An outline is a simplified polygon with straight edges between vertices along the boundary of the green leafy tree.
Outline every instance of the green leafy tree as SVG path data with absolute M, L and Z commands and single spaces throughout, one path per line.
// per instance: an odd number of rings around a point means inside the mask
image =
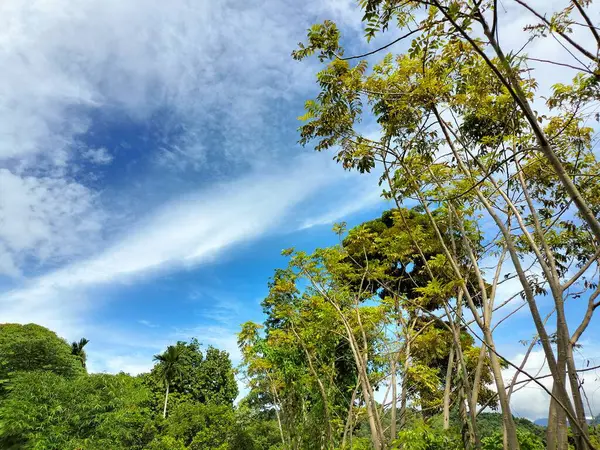
M 599 169 L 591 123 L 598 98 L 598 54 L 587 50 L 571 36 L 576 22 L 594 39 L 590 45 L 600 45 L 597 30 L 586 11 L 589 2 L 566 2 L 565 8 L 545 15 L 521 0 L 516 2 L 541 21 L 526 28 L 531 41 L 551 36 L 581 55 L 589 65 L 574 57 L 576 74 L 571 84 L 556 84 L 551 95 L 542 99 L 528 63 L 532 61 L 554 64 L 558 62 L 531 58 L 525 53 L 503 49 L 496 32 L 502 18 L 496 1 L 447 0 L 396 2 L 369 0 L 361 2 L 367 41 L 395 25 L 403 30 L 401 39 L 412 39 L 399 55 L 387 54 L 371 68 L 364 57 L 391 47 L 387 45 L 363 55 L 345 56 L 337 26 L 329 20 L 310 28 L 307 41 L 292 55 L 298 60 L 314 54 L 328 65 L 316 76 L 322 92 L 307 102 L 300 142 L 315 141 L 317 151 L 335 148 L 337 161 L 346 168 L 368 173 L 379 164 L 388 188 L 383 194 L 399 205 L 416 201 L 435 230 L 443 252 L 441 261 L 450 269 L 464 304 L 471 312 L 486 347 L 503 416 L 507 448 L 516 449 L 519 444 L 502 373 L 502 359 L 495 348 L 492 320 L 500 270 L 506 261 L 511 265 L 522 288 L 521 294 L 529 310 L 553 378 L 548 446 L 561 448 L 567 445 L 567 415 L 574 427 L 576 448 L 590 447 L 582 390 L 578 381 L 573 349 L 598 306 L 598 242 L 600 235 L 598 184 L 591 181 Z M 564 303 L 583 294 L 588 298 L 587 308 L 575 330 L 569 330 Z M 535 297 L 544 295 L 553 298 L 557 332 L 552 337 L 546 328 Z M 371 114 L 380 126 L 380 138 L 372 139 L 361 133 L 357 123 Z M 435 285 L 432 281 L 422 288 L 426 298 L 435 298 L 448 283 Z M 460 259 L 466 255 L 475 275 L 473 292 Z M 492 281 L 478 261 L 494 259 L 497 269 Z M 539 114 L 531 105 L 545 101 L 550 114 Z M 469 403 L 471 434 L 475 426 L 475 401 Z M 481 224 L 485 215 L 496 229 L 486 233 Z M 524 261 L 532 261 L 541 268 L 542 275 L 534 273 Z M 456 334 L 454 346 L 457 352 L 461 349 Z M 566 268 L 577 267 L 574 276 Z M 577 284 L 578 295 L 569 291 Z M 479 446 L 474 435 L 471 444 Z M 464 253 L 454 245 L 462 244 Z
M 228 353 L 210 346 L 207 349 L 205 355 L 201 349 L 200 344 L 195 338 L 188 342 L 178 342 L 173 346 L 179 355 L 177 364 L 178 370 L 173 374 L 169 386 L 169 402 L 173 404 L 189 401 L 232 405 L 238 393 L 238 389 L 234 371 Z M 155 392 L 157 397 L 164 398 L 164 382 L 160 364 L 157 364 L 148 375 L 144 377 L 149 387 Z M 161 402 L 157 399 L 157 404 Z
M 165 395 L 163 413 L 163 418 L 166 418 L 167 412 L 167 406 L 168 402 L 170 385 L 177 376 L 182 374 L 181 358 L 183 351 L 182 346 L 168 346 L 165 352 L 154 356 L 154 360 L 157 361 L 156 372 L 165 388 Z
M 209 346 L 206 351 L 204 358 L 198 370 L 196 377 L 196 381 L 199 386 L 194 399 L 202 403 L 210 403 L 226 405 L 232 405 L 238 394 L 238 387 L 235 378 L 235 374 L 228 352 Z
M 244 398 L 238 404 L 235 411 L 235 422 L 230 440 L 230 449 L 235 450 L 272 450 L 279 449 L 281 443 L 280 436 L 275 416 L 272 412 L 266 412 L 259 407 L 252 405 L 248 398 Z
M 80 360 L 71 354 L 71 348 L 68 343 L 46 328 L 35 324 L 22 325 L 18 324 L 0 324 L 0 382 L 6 381 L 15 373 L 25 371 L 46 371 L 67 377 L 73 377 L 85 373 Z

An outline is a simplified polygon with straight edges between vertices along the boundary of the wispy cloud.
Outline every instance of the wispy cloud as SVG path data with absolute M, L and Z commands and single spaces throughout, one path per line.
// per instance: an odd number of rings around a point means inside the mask
M 98 116 L 118 116 L 137 123 L 156 122 L 155 115 L 161 115 L 159 127 L 165 137 L 146 159 L 155 161 L 164 169 L 201 171 L 223 165 L 255 165 L 268 160 L 275 154 L 290 149 L 289 141 L 281 145 L 281 110 L 291 111 L 287 102 L 313 85 L 312 67 L 292 62 L 290 54 L 316 13 L 344 17 L 356 9 L 350 0 L 311 1 L 300 4 L 293 1 L 262 0 L 251 4 L 234 0 L 220 2 L 88 0 L 74 4 L 67 0 L 36 2 L 13 0 L 0 2 L 0 66 L 4 67 L 0 83 L 0 164 L 0 249 L 8 251 L 0 256 L 0 275 L 19 276 L 27 264 L 55 262 L 87 253 L 104 224 L 98 217 L 102 208 L 97 199 L 102 187 L 88 185 L 77 169 L 80 159 L 106 166 L 118 157 L 112 148 L 86 144 Z
M 105 165 L 109 164 L 113 161 L 113 157 L 107 149 L 103 147 L 98 148 L 89 148 L 85 149 L 82 153 L 83 158 L 84 158 L 91 162 L 95 164 Z
M 365 189 L 361 192 L 344 196 L 349 198 L 348 200 L 344 199 L 334 205 L 327 204 L 330 210 L 314 217 L 309 217 L 300 224 L 300 229 L 307 229 L 317 226 L 330 225 L 343 218 L 346 218 L 358 212 L 364 212 L 379 204 L 383 204 L 384 202 L 379 191 L 370 187 L 364 186 Z
M 91 190 L 76 182 L 54 177 L 20 176 L 0 167 L 0 248 L 4 249 L 3 256 L 0 261 L 0 274 L 18 276 L 24 263 L 34 261 L 42 263 L 50 260 L 58 264 L 68 258 L 84 255 L 100 239 L 105 217 L 97 195 Z
M 221 184 L 186 196 L 164 205 L 139 223 L 131 226 L 131 231 L 99 254 L 86 260 L 81 260 L 28 282 L 25 286 L 0 296 L 0 313 L 4 320 L 21 321 L 33 313 L 42 324 L 60 314 L 72 317 L 69 311 L 73 305 L 73 312 L 86 306 L 87 289 L 93 286 L 127 282 L 158 270 L 193 266 L 211 259 L 225 249 L 237 243 L 257 238 L 275 229 L 293 207 L 333 180 L 321 158 L 299 158 L 292 171 L 282 168 L 240 179 L 228 184 Z
M 149 321 L 144 319 L 141 319 L 137 321 L 140 324 L 150 328 L 157 328 L 160 326 Z

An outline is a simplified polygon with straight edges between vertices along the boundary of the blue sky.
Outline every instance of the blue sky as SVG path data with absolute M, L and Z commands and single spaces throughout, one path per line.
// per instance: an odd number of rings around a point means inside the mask
M 0 192 L 0 311 L 3 321 L 34 322 L 49 326 L 68 339 L 88 337 L 91 370 L 135 372 L 152 366 L 151 356 L 173 340 L 198 336 L 202 342 L 226 348 L 236 358 L 235 335 L 241 321 L 260 320 L 260 302 L 273 269 L 284 264 L 280 251 L 294 244 L 309 249 L 332 242 L 331 223 L 342 219 L 357 223 L 379 213 L 385 207 L 379 198 L 376 178 L 345 173 L 331 161 L 331 154 L 317 154 L 297 144 L 297 116 L 302 114 L 304 101 L 317 91 L 313 81 L 316 64 L 294 62 L 289 54 L 318 17 L 328 17 L 349 26 L 350 46 L 358 42 L 360 15 L 352 2 L 341 0 L 298 2 L 282 1 L 238 2 L 85 1 L 75 6 L 63 0 L 31 4 L 19 1 L 3 2 L 0 8 L 3 74 L 0 81 Z
M 260 303 L 273 270 L 285 264 L 280 251 L 291 246 L 308 250 L 337 241 L 330 231 L 333 222 L 343 220 L 353 225 L 377 216 L 386 206 L 379 197 L 377 177 L 346 173 L 332 162 L 332 154 L 319 154 L 298 145 L 297 116 L 302 114 L 304 101 L 317 93 L 314 78 L 317 62 L 294 62 L 289 55 L 311 24 L 327 17 L 341 26 L 350 53 L 367 49 L 361 44 L 360 13 L 351 0 L 277 0 L 237 1 L 87 0 L 82 2 L 9 0 L 0 2 L 0 198 L 0 320 L 4 322 L 35 322 L 49 327 L 68 339 L 89 338 L 90 370 L 140 372 L 152 366 L 152 356 L 173 341 L 197 336 L 201 342 L 229 350 L 236 360 L 235 334 L 244 320 L 261 320 Z M 527 314 L 521 314 L 498 340 L 511 357 L 523 350 L 516 340 L 532 335 Z M 524 414 L 535 415 L 525 407 L 532 398 L 523 396 Z M 389 35 L 370 44 L 374 46 L 394 38 Z M 552 81 L 541 76 L 542 87 Z

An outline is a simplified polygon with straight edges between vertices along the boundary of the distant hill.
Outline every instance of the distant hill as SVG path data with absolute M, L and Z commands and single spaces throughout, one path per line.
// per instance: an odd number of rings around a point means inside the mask
M 477 423 L 481 439 L 494 434 L 497 430 L 502 429 L 502 418 L 501 414 L 495 413 L 483 413 L 478 416 Z M 545 434 L 544 426 L 538 424 L 537 421 L 535 423 L 525 418 L 514 417 L 517 428 L 528 431 L 537 436 L 543 438 Z M 545 420 L 547 424 L 547 419 L 539 419 L 541 420 Z
M 545 427 L 548 425 L 548 418 L 539 418 L 534 421 L 534 424 Z M 600 424 L 600 415 L 599 415 L 594 418 L 589 417 L 587 420 L 588 424 L 592 425 L 596 425 Z

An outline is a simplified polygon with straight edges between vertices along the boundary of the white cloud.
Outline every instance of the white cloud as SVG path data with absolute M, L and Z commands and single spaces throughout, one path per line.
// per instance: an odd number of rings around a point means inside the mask
M 95 164 L 105 165 L 109 164 L 113 161 L 113 157 L 107 149 L 103 147 L 98 148 L 89 148 L 85 149 L 82 153 L 82 157 L 86 159 Z
M 24 259 L 31 258 L 42 263 L 48 261 L 62 261 L 66 258 L 84 254 L 99 240 L 104 217 L 95 194 L 83 185 L 60 178 L 25 176 L 21 176 L 6 169 L 0 168 L 0 248 L 4 250 L 0 259 L 0 272 L 10 276 L 17 276 Z
M 42 324 L 57 320 L 64 314 L 66 321 L 89 306 L 85 294 L 91 286 L 126 282 L 154 271 L 193 266 L 206 261 L 235 244 L 257 238 L 275 229 L 294 206 L 334 179 L 328 173 L 328 166 L 318 166 L 324 159 L 316 158 L 298 159 L 292 170 L 280 169 L 247 177 L 229 184 L 222 184 L 181 198 L 164 205 L 132 228 L 130 232 L 100 253 L 86 260 L 81 260 L 33 280 L 23 287 L 0 296 L 0 314 L 5 321 L 33 321 Z
M 531 382 L 524 388 L 514 392 L 511 398 L 511 403 L 513 414 L 534 420 L 547 417 L 550 397 L 539 385 Z M 591 414 L 586 404 L 586 413 L 595 416 L 600 413 L 600 370 L 595 370 L 580 373 L 580 379 L 584 381 L 583 387 L 588 398 L 591 409 Z M 524 368 L 525 371 L 532 375 L 543 376 L 549 374 L 543 351 L 537 350 L 532 352 Z M 586 368 L 589 360 L 589 367 L 600 365 L 600 355 L 593 345 L 575 356 L 577 368 Z M 503 371 L 505 381 L 509 382 L 517 371 L 511 367 Z M 552 377 L 547 377 L 539 380 L 545 387 L 552 391 Z M 524 354 L 520 354 L 511 360 L 518 366 L 523 358 Z M 526 380 L 527 376 L 519 375 L 518 381 Z
M 275 99 L 289 99 L 297 91 L 313 85 L 313 73 L 309 65 L 295 63 L 289 55 L 317 13 L 344 19 L 355 10 L 349 0 L 311 1 L 300 4 L 290 1 L 264 0 L 250 4 L 241 1 L 203 2 L 144 0 L 87 0 L 74 4 L 67 0 L 51 0 L 33 3 L 23 0 L 8 0 L 0 3 L 0 64 L 3 68 L 0 86 L 0 159 L 44 157 L 56 164 L 67 165 L 74 140 L 90 128 L 89 109 L 113 110 L 142 121 L 165 109 L 173 112 L 173 126 L 183 126 L 193 137 L 193 141 L 178 150 L 185 152 L 189 149 L 195 159 L 202 148 L 196 141 L 206 139 L 208 132 L 221 134 L 221 148 L 205 150 L 237 158 L 257 151 L 260 138 L 273 133 L 263 120 Z
M 334 202 L 334 205 L 327 203 L 328 211 L 317 216 L 307 218 L 300 224 L 300 229 L 307 229 L 317 226 L 330 225 L 343 218 L 345 218 L 359 212 L 364 212 L 378 204 L 384 203 L 379 189 L 365 183 L 360 183 L 359 189 L 354 189 L 344 195 L 344 198 L 349 198 L 349 200 L 344 199 L 338 202 Z
M 153 355 L 149 353 L 142 353 L 136 352 L 132 353 L 120 354 L 108 351 L 91 353 L 88 357 L 87 368 L 90 373 L 100 373 L 98 372 L 115 373 L 124 372 L 133 375 L 137 375 L 141 373 L 148 372 L 153 368 Z
M 4 68 L 0 82 L 0 167 L 9 171 L 1 173 L 0 198 L 5 212 L 9 202 L 12 213 L 0 212 L 0 243 L 10 251 L 0 257 L 0 273 L 18 276 L 27 257 L 36 262 L 73 256 L 75 247 L 87 252 L 92 236 L 79 240 L 84 229 L 99 224 L 94 192 L 73 175 L 78 169 L 73 159 L 76 154 L 96 164 L 110 164 L 114 149 L 94 146 L 86 149 L 80 139 L 93 128 L 97 113 L 148 123 L 158 113 L 165 135 L 157 155 L 147 155 L 165 168 L 199 170 L 232 163 L 263 164 L 275 153 L 290 149 L 289 143 L 281 144 L 277 100 L 286 101 L 314 86 L 313 66 L 292 61 L 290 54 L 317 13 L 343 18 L 356 9 L 350 0 L 311 1 L 301 4 L 293 1 L 263 0 L 252 4 L 231 0 L 221 2 L 86 0 L 74 4 L 67 0 L 50 0 L 32 3 L 25 0 L 0 1 L 0 66 Z M 182 134 L 171 140 L 170 132 L 176 129 Z

